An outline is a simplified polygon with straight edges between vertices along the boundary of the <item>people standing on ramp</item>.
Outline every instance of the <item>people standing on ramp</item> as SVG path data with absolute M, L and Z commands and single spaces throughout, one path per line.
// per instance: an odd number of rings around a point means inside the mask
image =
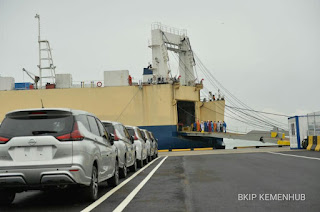
M 226 128 L 227 126 L 225 121 L 223 121 L 223 130 L 226 134 Z
M 214 132 L 214 124 L 212 120 L 211 123 L 211 132 Z

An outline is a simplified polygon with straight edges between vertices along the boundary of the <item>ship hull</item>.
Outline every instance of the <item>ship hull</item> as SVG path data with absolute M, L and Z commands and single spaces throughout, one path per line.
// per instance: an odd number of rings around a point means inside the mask
M 176 125 L 165 125 L 163 126 L 139 126 L 139 128 L 148 130 L 149 131 L 153 132 L 154 136 L 158 139 L 158 149 L 160 150 L 169 149 L 167 150 L 176 149 L 185 149 L 204 148 L 211 147 L 215 149 L 225 148 L 222 145 L 223 138 L 220 138 L 196 137 L 192 138 L 188 137 L 184 137 L 178 134 L 177 127 Z
M 38 90 L 6 91 L 0 91 L 0 98 L 2 102 L 6 102 L 0 107 L 0 122 L 4 118 L 6 113 L 13 110 L 36 108 L 43 106 L 47 108 L 69 108 L 87 111 L 95 115 L 101 120 L 105 120 L 121 122 L 125 125 L 138 126 L 153 132 L 158 141 L 159 149 L 174 149 L 215 147 L 223 139 L 215 138 L 184 137 L 177 132 L 177 124 L 184 131 L 190 130 L 190 125 L 197 120 L 202 121 L 223 121 L 225 102 L 221 101 L 200 102 L 200 88 L 191 86 L 185 86 L 166 84 L 159 85 L 127 86 L 110 87 L 88 88 L 54 89 Z

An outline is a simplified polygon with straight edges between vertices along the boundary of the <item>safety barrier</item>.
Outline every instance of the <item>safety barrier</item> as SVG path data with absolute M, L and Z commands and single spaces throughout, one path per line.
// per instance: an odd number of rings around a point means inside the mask
M 320 151 L 320 136 L 308 136 L 308 143 L 307 150 Z
M 288 140 L 278 140 L 277 143 L 279 145 L 286 146 L 290 146 L 290 141 Z
M 214 150 L 214 148 L 212 147 L 208 147 L 206 148 L 196 148 L 180 149 L 170 149 L 158 150 L 158 152 L 171 152 L 186 151 L 197 151 L 210 150 Z

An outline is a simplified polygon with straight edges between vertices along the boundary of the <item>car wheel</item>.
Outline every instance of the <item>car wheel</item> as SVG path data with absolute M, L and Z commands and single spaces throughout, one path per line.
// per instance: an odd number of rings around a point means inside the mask
M 137 160 L 138 166 L 138 168 L 142 168 L 144 163 L 143 164 L 143 160 Z
M 152 156 L 150 154 L 149 159 L 150 163 L 152 160 Z
M 93 201 L 97 199 L 98 197 L 98 174 L 97 167 L 95 166 L 93 166 L 91 181 L 90 186 L 86 188 L 85 189 L 85 195 L 86 195 L 88 200 Z
M 135 158 L 134 163 L 130 168 L 131 173 L 132 172 L 136 172 L 137 170 L 137 162 Z
M 145 160 L 145 164 L 148 164 L 149 162 L 148 157 L 149 159 L 148 155 Z
M 115 171 L 113 177 L 111 177 L 111 178 L 107 180 L 108 185 L 110 185 L 112 187 L 116 187 L 119 183 L 119 165 L 117 160 L 116 159 L 115 167 Z
M 17 193 L 10 191 L 0 191 L 0 205 L 5 206 L 5 205 L 9 205 L 14 201 L 15 195 Z
M 120 169 L 120 178 L 126 178 L 127 174 L 127 168 L 125 163 L 123 167 L 123 168 Z

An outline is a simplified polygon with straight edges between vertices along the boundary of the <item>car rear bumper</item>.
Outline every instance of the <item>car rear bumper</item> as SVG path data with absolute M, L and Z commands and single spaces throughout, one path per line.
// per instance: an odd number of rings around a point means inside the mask
M 0 170 L 0 189 L 6 188 L 10 188 L 24 190 L 35 190 L 44 188 L 49 187 L 57 187 L 67 185 L 90 185 L 91 178 L 86 176 L 84 170 L 79 166 L 69 166 L 71 167 L 47 168 L 18 169 L 6 170 Z

